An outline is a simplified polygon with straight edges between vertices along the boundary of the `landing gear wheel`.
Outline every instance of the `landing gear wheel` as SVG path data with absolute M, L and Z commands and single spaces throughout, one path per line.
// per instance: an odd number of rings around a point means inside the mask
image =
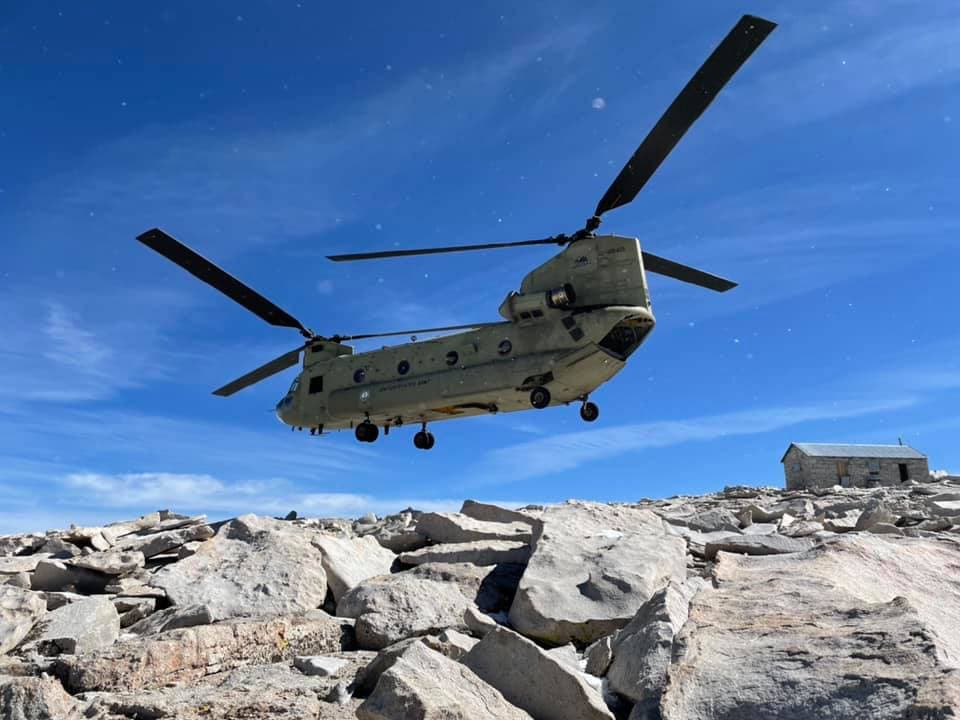
M 418 431 L 414 436 L 414 444 L 417 449 L 428 450 L 434 447 L 435 441 L 433 434 L 425 431 Z
M 550 404 L 551 396 L 550 391 L 543 387 L 535 387 L 530 394 L 530 402 L 533 407 L 539 409 L 545 408 Z
M 599 416 L 599 409 L 597 405 L 591 402 L 584 402 L 580 409 L 580 415 L 583 420 L 587 422 L 593 422 L 597 420 Z
M 355 431 L 356 439 L 361 442 L 371 443 L 377 440 L 379 433 L 379 428 L 371 422 L 367 421 L 356 426 Z

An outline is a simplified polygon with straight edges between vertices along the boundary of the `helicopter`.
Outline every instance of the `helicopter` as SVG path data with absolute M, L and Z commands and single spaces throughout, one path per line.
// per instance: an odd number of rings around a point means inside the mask
M 712 100 L 774 29 L 776 23 L 745 14 L 688 82 L 608 188 L 584 227 L 571 235 L 561 234 L 541 239 L 327 256 L 330 261 L 344 262 L 541 245 L 557 245 L 563 249 L 524 277 L 518 291 L 511 291 L 499 307 L 500 321 L 382 333 L 324 336 L 316 333 L 277 305 L 161 229 L 153 228 L 136 239 L 272 325 L 297 329 L 305 340 L 301 345 L 214 391 L 215 395 L 226 397 L 302 362 L 302 369 L 274 409 L 279 420 L 294 430 L 308 428 L 312 436 L 351 428 L 359 442 L 373 443 L 383 433 L 407 425 L 420 426 L 412 439 L 416 448 L 428 451 L 436 444 L 429 422 L 579 403 L 583 421 L 597 421 L 600 409 L 589 398 L 594 391 L 622 370 L 630 357 L 647 339 L 656 324 L 645 274 L 651 272 L 722 293 L 738 286 L 734 281 L 644 251 L 636 237 L 597 234 L 603 214 L 631 202 Z M 365 339 L 414 335 L 410 342 L 358 353 L 347 342 Z M 461 331 L 432 339 L 415 340 L 416 334 Z

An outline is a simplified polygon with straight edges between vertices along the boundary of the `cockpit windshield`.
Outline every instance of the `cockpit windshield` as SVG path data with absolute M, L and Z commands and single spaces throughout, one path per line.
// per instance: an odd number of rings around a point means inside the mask
M 292 395 L 296 393 L 298 389 L 300 380 L 299 376 L 293 380 L 293 381 L 288 391 L 287 395 Z

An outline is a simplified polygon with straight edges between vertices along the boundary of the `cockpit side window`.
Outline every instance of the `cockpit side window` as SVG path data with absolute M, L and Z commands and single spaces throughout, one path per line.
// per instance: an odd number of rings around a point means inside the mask
M 296 394 L 299 387 L 300 377 L 295 378 L 290 387 L 287 394 L 292 395 Z

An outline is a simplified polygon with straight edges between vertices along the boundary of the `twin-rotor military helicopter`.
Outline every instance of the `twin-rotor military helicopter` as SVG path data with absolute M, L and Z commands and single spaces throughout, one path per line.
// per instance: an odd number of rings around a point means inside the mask
M 631 202 L 710 102 L 772 31 L 776 24 L 747 14 L 736 24 L 666 111 L 607 190 L 584 228 L 573 234 L 523 241 L 328 256 L 331 261 L 342 262 L 536 245 L 560 245 L 564 249 L 524 277 L 519 292 L 510 292 L 498 310 L 504 321 L 373 334 L 322 336 L 234 277 L 161 230 L 148 230 L 137 239 L 272 325 L 298 329 L 305 343 L 213 392 L 226 397 L 299 363 L 302 355 L 302 369 L 275 409 L 280 420 L 293 428 L 309 428 L 312 434 L 352 428 L 360 442 L 374 442 L 382 430 L 418 424 L 413 444 L 420 449 L 432 449 L 435 441 L 427 423 L 464 417 L 579 403 L 582 420 L 595 422 L 600 410 L 588 399 L 594 390 L 618 373 L 655 327 L 645 272 L 652 272 L 723 293 L 737 283 L 643 251 L 637 238 L 595 234 L 605 213 Z M 455 330 L 465 332 L 357 353 L 345 341 Z

